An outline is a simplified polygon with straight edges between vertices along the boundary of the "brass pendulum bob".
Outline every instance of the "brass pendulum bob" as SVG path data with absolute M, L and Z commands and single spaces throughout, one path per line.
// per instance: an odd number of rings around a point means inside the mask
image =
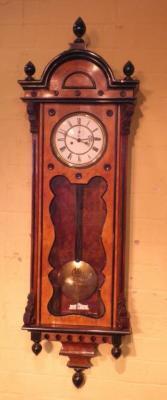
M 76 222 L 75 245 L 75 260 L 70 261 L 63 265 L 58 275 L 58 281 L 62 291 L 65 296 L 69 298 L 72 304 L 76 304 L 84 301 L 90 297 L 93 294 L 97 287 L 98 282 L 98 278 L 96 273 L 91 265 L 82 259 L 82 236 L 83 228 L 82 230 L 83 222 L 83 203 L 84 185 L 80 184 L 76 184 Z

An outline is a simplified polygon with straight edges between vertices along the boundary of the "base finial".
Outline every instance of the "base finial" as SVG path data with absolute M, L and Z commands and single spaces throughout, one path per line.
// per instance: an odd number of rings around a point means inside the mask
M 41 344 L 36 342 L 32 345 L 32 350 L 35 355 L 37 355 L 41 352 L 42 348 Z
M 112 356 L 116 359 L 117 359 L 121 356 L 122 352 L 120 345 L 121 347 L 121 335 L 117 334 L 119 335 L 113 335 L 112 337 L 112 341 L 113 347 L 111 351 Z
M 79 388 L 84 384 L 85 380 L 85 376 L 84 376 L 82 368 L 75 368 L 75 372 L 76 371 L 73 375 L 72 380 L 74 384 L 77 388 Z

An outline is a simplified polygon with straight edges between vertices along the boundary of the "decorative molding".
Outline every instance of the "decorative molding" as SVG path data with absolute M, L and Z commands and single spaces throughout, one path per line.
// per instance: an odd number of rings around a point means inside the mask
M 134 104 L 128 103 L 127 104 L 123 104 L 125 105 L 121 107 L 121 116 L 120 127 L 120 131 L 122 135 L 128 135 L 130 134 L 130 130 L 131 118 L 133 114 L 134 110 Z
M 103 97 L 105 98 L 99 97 L 90 98 L 86 97 L 85 98 L 73 97 L 64 97 L 60 98 L 52 96 L 53 97 L 38 97 L 34 98 L 22 97 L 21 99 L 25 102 L 31 102 L 34 104 L 40 104 L 45 103 L 45 104 L 49 103 L 62 104 L 110 104 L 108 105 L 115 104 L 124 104 L 135 103 L 135 99 L 132 97 L 126 98 L 114 97 Z M 115 85 L 112 89 L 116 89 Z
M 27 298 L 28 302 L 27 300 L 27 305 L 25 309 L 25 312 L 23 318 L 24 325 L 26 326 L 34 322 L 33 319 L 34 321 L 34 311 L 35 301 L 34 294 L 32 291 L 28 294 Z
M 77 72 L 73 72 L 67 75 L 64 80 L 62 86 L 63 89 L 77 89 L 75 88 L 83 89 L 81 88 L 88 89 L 96 89 L 96 85 L 94 80 L 88 73 L 81 71 L 75 71 Z M 73 82 L 73 79 L 74 81 L 76 77 L 80 81 L 79 85 Z
M 73 60 L 87 60 L 98 66 L 103 72 L 105 76 L 107 83 L 107 87 L 109 88 L 116 83 L 119 83 L 120 87 L 126 86 L 126 82 L 116 81 L 113 72 L 105 60 L 99 55 L 88 50 L 76 49 L 66 50 L 58 56 L 51 61 L 46 67 L 41 77 L 41 79 L 37 80 L 18 80 L 18 83 L 25 89 L 35 89 L 48 88 L 49 82 L 52 75 L 56 70 L 59 66 L 66 62 Z M 135 81 L 131 82 L 131 87 L 135 87 L 136 85 Z
M 69 334 L 84 335 L 91 335 L 99 337 L 104 337 L 108 338 L 115 335 L 122 335 L 122 336 L 130 334 L 130 330 L 128 329 L 124 329 L 123 331 L 120 329 L 116 329 L 97 327 L 98 328 L 92 327 L 88 327 L 73 325 L 75 326 L 64 326 L 58 325 L 53 327 L 48 325 L 43 326 L 37 325 L 31 326 L 33 325 L 30 325 L 25 327 L 23 326 L 22 330 L 27 330 L 33 333 L 34 332 L 44 333 L 49 334 L 58 334 L 59 337 L 60 335 L 60 339 L 55 338 L 57 339 L 55 340 L 61 340 L 61 335 L 65 334 L 65 335 Z

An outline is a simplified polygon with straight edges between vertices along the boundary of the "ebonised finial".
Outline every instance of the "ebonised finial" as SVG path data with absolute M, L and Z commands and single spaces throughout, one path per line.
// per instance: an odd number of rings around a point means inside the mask
M 80 16 L 75 22 L 73 26 L 73 31 L 74 33 L 77 37 L 78 38 L 74 41 L 77 42 L 83 42 L 82 36 L 85 34 L 86 30 L 86 26 L 82 18 Z
M 120 345 L 121 347 L 121 335 L 117 334 L 119 335 L 113 335 L 112 338 L 113 349 L 112 347 L 111 353 L 115 359 L 117 359 L 121 356 L 122 352 Z
M 42 348 L 41 344 L 37 342 L 35 342 L 32 347 L 32 350 L 35 355 L 37 355 L 41 352 Z
M 24 71 L 26 74 L 27 75 L 26 80 L 33 80 L 34 78 L 32 77 L 34 74 L 36 70 L 35 66 L 34 65 L 30 60 L 25 66 L 24 69 Z
M 75 368 L 75 372 L 76 371 L 73 376 L 72 379 L 73 382 L 76 387 L 79 388 L 84 384 L 84 375 L 82 371 L 82 368 Z
M 125 80 L 129 80 L 133 79 L 131 77 L 131 75 L 133 75 L 135 69 L 134 66 L 131 61 L 129 61 L 124 65 L 123 70 L 124 74 L 126 75 Z

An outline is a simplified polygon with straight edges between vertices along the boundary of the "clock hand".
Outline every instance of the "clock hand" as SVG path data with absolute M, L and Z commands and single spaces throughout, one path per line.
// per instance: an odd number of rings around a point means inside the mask
M 76 136 L 69 135 L 67 132 L 66 136 L 71 138 L 77 141 L 78 141 L 78 138 L 74 137 Z
M 80 138 L 78 139 L 82 142 L 89 141 L 89 137 L 87 138 L 83 139 L 85 138 Z
M 83 143 L 84 143 L 84 144 L 89 146 L 89 143 L 86 141 L 84 141 L 80 139 L 80 140 L 77 141 Z M 86 140 L 88 140 L 87 138 Z
M 79 140 L 80 141 L 84 143 L 85 142 L 89 142 L 93 141 L 93 139 L 91 135 L 90 135 L 86 138 L 84 138 L 80 137 Z
M 77 138 L 71 135 L 67 134 L 66 136 L 67 136 L 77 141 L 78 142 L 85 143 L 83 144 L 89 145 L 88 140 L 89 142 L 89 138 L 85 139 L 79 138 Z

